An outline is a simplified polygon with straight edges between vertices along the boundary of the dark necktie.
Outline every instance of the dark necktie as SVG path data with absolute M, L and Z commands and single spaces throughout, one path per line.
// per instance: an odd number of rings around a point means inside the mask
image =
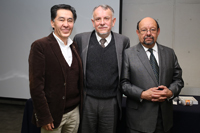
M 153 53 L 153 48 L 152 50 L 151 48 L 147 50 L 151 53 L 150 58 L 150 63 L 152 67 L 153 71 L 158 83 L 159 83 L 159 68 L 157 62 Z
M 100 42 L 102 47 L 105 48 L 105 45 L 104 45 L 106 41 L 106 39 L 101 39 Z

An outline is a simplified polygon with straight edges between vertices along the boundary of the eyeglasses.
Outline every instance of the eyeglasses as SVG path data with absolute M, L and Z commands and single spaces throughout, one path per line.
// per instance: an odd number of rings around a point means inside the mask
M 152 34 L 154 34 L 158 31 L 157 30 L 156 28 L 152 28 L 150 29 L 145 29 L 139 30 L 141 34 L 145 34 L 148 33 L 149 30 Z

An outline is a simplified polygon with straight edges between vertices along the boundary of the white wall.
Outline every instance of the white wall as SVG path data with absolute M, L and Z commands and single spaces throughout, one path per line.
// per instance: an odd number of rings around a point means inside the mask
M 180 94 L 191 95 L 200 95 L 200 35 L 200 0 L 147 0 L 149 1 L 143 0 L 123 0 L 122 21 L 122 33 L 130 38 L 131 44 L 132 46 L 138 44 L 138 37 L 136 33 L 136 25 L 138 21 L 145 17 L 152 17 L 157 20 L 160 26 L 161 30 L 160 34 L 157 41 L 162 44 L 166 46 L 170 47 L 174 49 L 179 61 L 179 63 L 183 70 L 183 78 L 185 82 L 185 86 Z
M 93 29 L 91 20 L 92 16 L 92 11 L 95 6 L 102 4 L 106 4 L 110 5 L 114 8 L 117 21 L 112 31 L 119 32 L 119 12 L 120 0 L 85 0 L 87 1 L 81 0 L 1 0 L 0 5 L 0 14 L 1 18 L 0 25 L 0 84 L 0 97 L 16 98 L 20 98 L 25 99 L 30 98 L 29 90 L 28 71 L 28 59 L 31 43 L 37 39 L 41 38 L 50 34 L 52 30 L 50 23 L 50 9 L 53 5 L 62 3 L 69 4 L 75 8 L 77 12 L 78 17 L 75 23 L 74 29 L 72 33 L 71 38 L 76 34 L 82 32 L 94 30 Z

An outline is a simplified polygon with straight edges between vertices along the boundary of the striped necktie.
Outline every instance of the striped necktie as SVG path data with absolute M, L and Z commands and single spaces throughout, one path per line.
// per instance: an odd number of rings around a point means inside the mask
M 101 39 L 100 42 L 102 47 L 105 48 L 105 45 L 104 45 L 106 41 L 105 37 L 104 39 Z
M 150 58 L 150 63 L 152 67 L 154 74 L 158 83 L 159 83 L 159 68 L 157 62 L 153 53 L 153 48 L 152 50 L 151 48 L 147 50 L 151 53 Z

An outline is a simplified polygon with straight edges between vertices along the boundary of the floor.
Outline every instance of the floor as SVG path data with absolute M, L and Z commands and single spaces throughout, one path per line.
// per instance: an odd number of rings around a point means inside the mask
M 25 101 L 17 100 L 4 99 L 0 98 L 0 133 L 19 133 L 21 132 L 21 128 L 23 116 L 23 114 L 25 106 Z

